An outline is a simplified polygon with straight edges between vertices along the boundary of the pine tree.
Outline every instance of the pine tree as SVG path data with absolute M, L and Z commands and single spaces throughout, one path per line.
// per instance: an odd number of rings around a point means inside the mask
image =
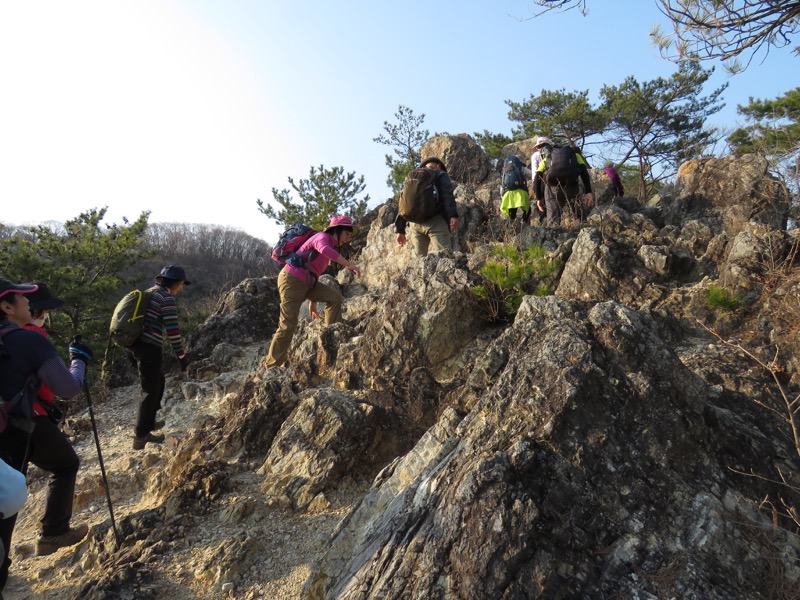
M 749 104 L 737 107 L 738 112 L 746 117 L 752 122 L 748 125 L 737 129 L 727 138 L 736 154 L 758 153 L 767 157 L 775 168 L 782 174 L 790 187 L 796 194 L 800 188 L 800 86 L 772 100 L 762 100 L 750 98 Z
M 56 344 L 65 345 L 73 335 L 81 333 L 86 343 L 102 345 L 107 337 L 109 323 L 120 287 L 128 282 L 122 274 L 139 260 L 149 255 L 145 249 L 144 236 L 148 223 L 149 213 L 145 212 L 133 223 L 123 220 L 123 224 L 102 224 L 107 208 L 89 210 L 63 224 L 41 225 L 26 228 L 0 240 L 0 271 L 3 277 L 16 281 L 41 281 L 47 283 L 53 294 L 65 301 L 62 308 L 51 313 L 51 334 Z
M 281 208 L 277 210 L 259 199 L 257 203 L 259 211 L 283 227 L 296 223 L 302 223 L 319 230 L 324 229 L 334 215 L 348 215 L 356 221 L 366 213 L 369 194 L 360 199 L 356 197 L 363 192 L 365 185 L 363 175 L 357 178 L 354 172 L 344 173 L 343 167 L 326 168 L 321 164 L 318 169 L 311 166 L 308 179 L 302 179 L 297 183 L 289 176 L 288 182 L 299 197 L 299 202 L 294 201 L 291 190 L 272 188 L 273 199 Z
M 589 90 L 570 92 L 561 89 L 556 91 L 544 90 L 537 96 L 531 95 L 529 99 L 521 103 L 505 100 L 510 109 L 508 114 L 510 121 L 520 123 L 512 132 L 516 140 L 544 135 L 558 142 L 568 141 L 575 142 L 580 148 L 584 147 L 590 138 L 597 136 L 605 130 L 608 122 L 608 117 L 591 105 L 588 98 Z
M 700 156 L 715 139 L 715 130 L 704 127 L 706 119 L 721 109 L 720 96 L 728 84 L 719 87 L 707 96 L 701 96 L 703 86 L 714 70 L 705 70 L 695 63 L 685 63 L 669 78 L 658 78 L 640 83 L 631 75 L 619 86 L 604 86 L 600 93 L 603 103 L 601 110 L 608 115 L 610 125 L 605 137 L 605 142 L 624 149 L 623 158 L 617 162 L 621 164 L 633 159 L 638 163 L 640 176 L 639 195 L 642 199 L 650 194 L 657 182 L 673 174 L 680 162 Z
M 424 113 L 416 117 L 411 109 L 400 104 L 394 116 L 397 122 L 395 123 L 384 122 L 383 127 L 386 135 L 382 134 L 374 138 L 373 141 L 391 147 L 395 156 L 385 155 L 386 164 L 390 171 L 386 181 L 393 193 L 398 194 L 402 188 L 403 182 L 407 174 L 421 162 L 421 148 L 430 137 L 430 132 L 422 127 L 425 117 Z

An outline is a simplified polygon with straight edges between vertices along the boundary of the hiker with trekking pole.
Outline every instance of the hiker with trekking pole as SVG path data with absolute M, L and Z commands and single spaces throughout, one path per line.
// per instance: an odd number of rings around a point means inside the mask
M 48 337 L 40 332 L 25 329 L 33 320 L 27 295 L 40 289 L 36 284 L 17 284 L 5 279 L 0 279 L 0 396 L 2 400 L 0 412 L 0 458 L 25 475 L 29 461 L 51 473 L 40 537 L 36 543 L 36 554 L 42 555 L 50 554 L 61 548 L 77 544 L 88 534 L 88 526 L 84 523 L 71 526 L 75 481 L 79 463 L 73 448 L 66 437 L 48 415 L 36 414 L 34 406 L 42 383 L 55 395 L 67 399 L 78 394 L 85 379 L 86 368 L 93 355 L 92 351 L 76 337 L 69 347 L 70 366 L 66 366 Z M 0 542 L 4 551 L 0 568 L 0 598 L 7 579 L 11 561 L 8 555 L 16 520 L 15 515 L 0 520 Z
M 38 289 L 34 292 L 27 294 L 32 321 L 23 328 L 38 332 L 49 339 L 49 335 L 44 328 L 49 316 L 49 312 L 64 305 L 64 301 L 53 296 L 45 282 L 36 282 Z M 88 375 L 83 382 L 83 386 L 94 437 L 102 479 L 106 495 L 115 542 L 118 548 L 121 544 L 115 521 L 108 482 L 105 470 L 89 387 Z M 71 446 L 59 454 L 56 461 L 52 461 L 48 464 L 39 464 L 34 456 L 30 461 L 43 470 L 51 473 L 52 488 L 56 486 L 55 482 L 66 473 L 72 473 L 73 489 L 75 476 L 79 464 L 77 456 Z M 64 420 L 64 414 L 53 403 L 56 395 L 42 381 L 34 407 L 35 420 L 39 417 L 46 417 L 57 426 Z M 77 335 L 73 339 L 69 349 L 70 353 L 74 353 L 91 356 L 91 350 L 83 345 L 81 336 Z M 37 546 L 37 553 L 44 554 L 41 544 Z M 46 421 L 40 419 L 36 422 L 47 425 Z M 70 470 L 74 464 L 74 473 Z

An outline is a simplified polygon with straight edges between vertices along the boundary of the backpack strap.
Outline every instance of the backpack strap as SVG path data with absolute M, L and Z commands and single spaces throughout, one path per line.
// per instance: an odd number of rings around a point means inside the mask
M 308 255 L 304 262 L 306 267 L 306 282 L 309 278 L 313 280 L 312 288 L 316 286 L 318 279 L 317 275 L 310 270 L 310 265 L 311 261 L 315 258 L 318 253 L 315 249 L 311 249 L 307 251 Z
M 4 404 L 3 409 L 8 417 L 8 424 L 16 427 L 24 431 L 30 435 L 34 428 L 35 424 L 33 420 L 34 413 L 33 408 L 33 403 L 37 397 L 39 386 L 39 379 L 35 374 L 31 374 L 27 379 L 24 385 L 14 397 L 8 402 L 1 400 Z M 0 357 L 8 356 L 2 339 L 11 332 L 22 330 L 22 328 L 16 327 L 0 327 Z M 13 417 L 10 414 L 19 403 L 23 403 L 25 417 Z M 22 402 L 27 398 L 31 400 L 28 402 Z
M 7 412 L 9 413 L 14 409 L 17 404 L 23 403 L 23 407 L 25 411 L 25 417 L 15 417 L 9 416 L 9 424 L 31 435 L 35 427 L 33 405 L 33 401 L 37 396 L 39 385 L 39 381 L 36 375 L 30 375 L 22 389 L 18 392 L 12 400 L 7 403 Z M 33 398 L 30 402 L 23 402 L 27 398 Z
M 0 327 L 0 345 L 2 345 L 2 341 L 4 337 L 12 331 L 15 331 L 21 328 L 15 327 L 7 326 L 8 321 L 4 321 Z

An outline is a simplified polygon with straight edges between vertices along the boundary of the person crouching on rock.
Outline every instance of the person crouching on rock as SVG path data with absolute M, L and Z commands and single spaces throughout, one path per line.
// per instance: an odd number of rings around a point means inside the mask
M 75 339 L 69 348 L 70 364 L 69 370 L 51 342 L 40 333 L 23 329 L 33 320 L 26 295 L 37 290 L 37 284 L 21 285 L 0 278 L 0 335 L 3 345 L 3 355 L 0 359 L 0 395 L 5 402 L 10 402 L 27 384 L 31 376 L 36 377 L 59 397 L 71 398 L 80 392 L 88 361 L 92 358 L 92 350 Z M 11 410 L 5 430 L 0 433 L 0 458 L 19 471 L 26 473 L 29 460 L 35 459 L 36 464 L 52 464 L 62 459 L 56 454 L 73 451 L 68 441 L 52 423 L 39 422 L 30 417 L 30 406 L 23 406 L 21 402 Z M 50 481 L 45 515 L 42 521 L 42 533 L 36 544 L 37 554 L 48 555 L 60 548 L 77 544 L 87 535 L 87 524 L 71 525 L 75 474 L 77 462 L 59 476 Z M 7 555 L 16 521 L 16 515 L 0 521 L 0 540 L 7 554 L 0 565 L 0 594 L 6 583 L 11 562 Z
M 317 282 L 317 278 L 328 268 L 330 262 L 334 262 L 346 268 L 358 277 L 362 276 L 360 269 L 341 255 L 336 249 L 348 242 L 356 232 L 352 219 L 346 216 L 336 216 L 331 219 L 328 227 L 323 231 L 313 235 L 299 248 L 296 254 L 307 257 L 305 266 L 294 266 L 287 263 L 279 273 L 277 284 L 281 300 L 279 325 L 272 339 L 268 355 L 264 365 L 267 368 L 284 365 L 294 333 L 298 324 L 300 308 L 306 299 L 311 300 L 309 308 L 312 319 L 319 318 L 315 302 L 325 302 L 325 325 L 340 322 L 343 297 L 338 290 Z

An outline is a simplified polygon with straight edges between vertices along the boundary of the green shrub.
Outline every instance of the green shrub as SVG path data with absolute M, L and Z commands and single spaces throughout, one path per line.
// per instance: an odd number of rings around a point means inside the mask
M 732 294 L 722 286 L 711 284 L 705 292 L 706 300 L 706 304 L 708 308 L 726 311 L 733 311 L 739 308 L 741 304 L 741 296 Z
M 490 253 L 495 260 L 488 260 L 479 271 L 483 282 L 473 288 L 473 293 L 478 300 L 489 322 L 508 321 L 513 320 L 524 297 L 531 294 L 541 296 L 552 294 L 552 280 L 561 267 L 560 261 L 548 260 L 543 249 L 538 246 L 531 246 L 521 253 L 514 244 L 497 244 Z

